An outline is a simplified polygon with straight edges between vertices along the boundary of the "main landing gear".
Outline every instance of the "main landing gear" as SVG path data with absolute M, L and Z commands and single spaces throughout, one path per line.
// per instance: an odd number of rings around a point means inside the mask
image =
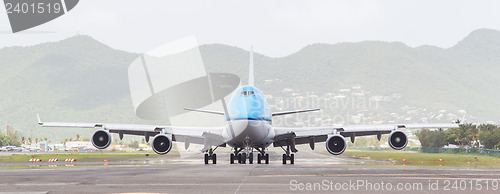
M 256 148 L 256 150 L 260 152 L 257 156 L 257 163 L 260 164 L 261 164 L 262 161 L 266 162 L 265 163 L 265 164 L 269 164 L 269 154 L 267 153 L 265 153 L 264 148 L 258 149 L 260 148 Z
M 287 164 L 287 160 L 291 161 L 290 162 L 290 164 L 294 164 L 294 154 L 288 154 L 290 155 L 284 154 L 283 153 L 283 158 L 282 160 L 283 164 Z
M 213 152 L 219 147 L 214 148 L 216 149 L 210 149 L 207 151 L 209 152 L 204 155 L 204 160 L 205 164 L 209 164 L 210 159 L 214 165 L 215 163 L 216 165 L 217 158 L 215 153 Z
M 294 154 L 290 152 L 297 152 L 297 151 L 294 146 L 287 145 L 287 146 L 286 150 L 283 146 L 281 148 L 285 151 L 285 155 L 284 153 L 282 157 L 282 162 L 283 164 L 287 164 L 287 161 L 290 161 L 290 164 L 294 164 Z
M 235 148 L 235 149 L 234 153 L 231 153 L 230 156 L 230 164 L 234 164 L 235 162 L 236 159 L 240 165 L 246 163 L 247 155 L 246 153 L 239 153 L 244 149 L 242 148 Z M 249 163 L 253 163 L 253 154 L 250 153 L 252 160 L 249 160 Z
M 253 164 L 254 157 L 253 156 L 253 151 L 251 150 L 245 150 L 247 151 L 243 153 L 239 153 L 244 149 L 242 148 L 235 148 L 235 149 L 234 153 L 230 154 L 230 164 L 234 164 L 236 160 L 237 160 L 239 164 L 245 164 L 248 158 L 248 163 L 251 164 Z M 265 161 L 265 164 L 269 164 L 269 154 L 265 153 L 264 149 L 262 148 L 263 149 L 255 148 L 260 152 L 257 156 L 257 163 L 260 164 L 261 164 L 262 161 Z

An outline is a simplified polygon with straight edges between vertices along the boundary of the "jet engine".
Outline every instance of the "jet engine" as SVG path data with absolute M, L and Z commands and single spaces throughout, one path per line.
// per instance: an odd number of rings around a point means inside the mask
M 172 146 L 172 141 L 167 135 L 163 134 L 157 134 L 153 139 L 151 145 L 152 143 L 152 149 L 158 154 L 166 154 L 171 150 Z
M 333 155 L 338 155 L 342 154 L 345 151 L 346 147 L 346 141 L 343 136 L 339 135 L 332 135 L 334 136 L 330 136 L 326 141 L 326 145 L 327 151 Z
M 408 142 L 407 134 L 402 131 L 397 130 L 392 132 L 391 132 L 389 136 L 388 142 L 391 148 L 398 150 L 405 148 Z
M 92 136 L 92 141 L 93 146 L 99 149 L 104 149 L 108 147 L 110 145 L 111 141 L 111 136 L 108 131 L 101 129 L 95 131 Z

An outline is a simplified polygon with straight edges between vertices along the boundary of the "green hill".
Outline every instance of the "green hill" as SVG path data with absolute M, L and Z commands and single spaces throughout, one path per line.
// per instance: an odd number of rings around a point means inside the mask
M 288 96 L 282 89 L 289 88 L 302 95 L 310 94 L 323 95 L 327 93 L 338 94 L 340 89 L 360 85 L 367 94 L 373 95 L 390 96 L 396 93 L 401 94 L 402 98 L 383 107 L 386 112 L 404 112 L 400 107 L 406 106 L 432 110 L 447 109 L 450 113 L 465 109 L 470 120 L 475 122 L 500 121 L 500 112 L 496 110 L 500 105 L 500 75 L 500 31 L 485 29 L 475 31 L 454 46 L 446 49 L 430 46 L 412 48 L 398 42 L 369 41 L 354 43 L 324 44 L 312 44 L 286 57 L 272 58 L 256 53 L 255 57 L 256 85 L 266 93 L 275 96 Z M 112 49 L 88 36 L 76 36 L 57 42 L 50 42 L 28 47 L 12 47 L 0 49 L 0 125 L 13 125 L 24 136 L 47 137 L 57 140 L 78 134 L 88 135 L 93 130 L 49 129 L 37 127 L 35 113 L 40 113 L 42 117 L 51 120 L 83 122 L 87 121 L 137 123 L 152 123 L 137 118 L 134 114 L 128 86 L 127 73 L 128 66 L 139 54 Z M 208 72 L 229 72 L 239 75 L 244 84 L 247 80 L 248 68 L 248 51 L 235 47 L 217 44 L 200 46 L 200 51 Z

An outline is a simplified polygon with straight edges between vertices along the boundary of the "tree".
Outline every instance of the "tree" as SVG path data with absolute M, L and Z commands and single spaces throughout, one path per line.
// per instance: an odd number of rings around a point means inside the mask
M 481 124 L 483 125 L 479 125 L 478 127 L 480 131 L 479 135 L 479 139 L 483 146 L 488 149 L 494 149 L 496 145 L 500 144 L 500 129 L 498 126 L 490 124 Z
M 16 131 L 11 128 L 9 128 L 9 133 L 5 135 L 4 134 L 0 132 L 0 146 L 20 146 L 21 144 L 20 139 L 18 135 L 17 131 Z
M 467 145 L 471 146 L 478 141 L 479 137 L 479 130 L 476 125 L 470 124 L 463 124 L 456 128 L 451 128 L 445 131 L 445 140 L 447 143 L 464 146 Z
M 447 144 L 446 143 L 445 132 L 441 129 L 433 131 L 432 131 L 428 129 L 422 129 L 418 131 L 415 134 L 418 138 L 423 148 L 440 148 Z
M 498 126 L 491 124 L 480 124 L 478 127 L 479 130 L 482 131 L 491 131 L 499 128 L 498 127 Z

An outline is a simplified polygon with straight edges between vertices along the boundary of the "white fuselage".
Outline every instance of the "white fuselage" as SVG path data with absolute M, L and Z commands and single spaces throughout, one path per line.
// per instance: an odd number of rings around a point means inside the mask
M 270 121 L 254 120 L 234 120 L 232 121 L 228 121 L 225 126 L 222 134 L 228 145 L 232 147 L 244 147 L 248 146 L 253 147 L 259 147 L 263 148 L 267 147 L 272 144 L 275 134 Z

